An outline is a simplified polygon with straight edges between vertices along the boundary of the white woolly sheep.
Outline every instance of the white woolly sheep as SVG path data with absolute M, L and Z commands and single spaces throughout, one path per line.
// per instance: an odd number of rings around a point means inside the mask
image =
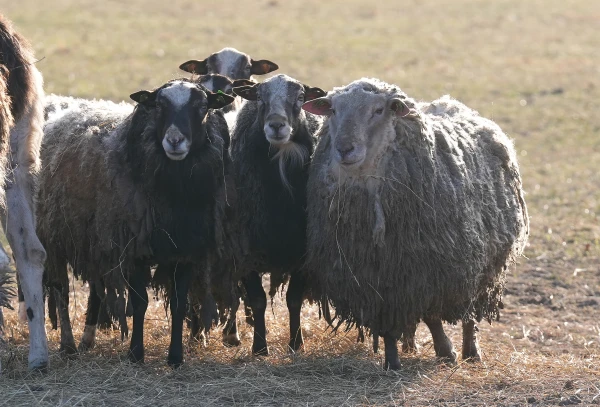
M 400 368 L 396 341 L 421 320 L 425 321 L 431 330 L 437 355 L 453 360 L 453 346 L 443 332 L 441 320 L 453 323 L 463 321 L 463 358 L 479 359 L 475 322 L 484 318 L 490 321 L 498 316 L 507 266 L 522 253 L 528 235 L 529 223 L 519 171 L 513 144 L 497 125 L 455 100 L 446 96 L 429 104 L 418 104 L 397 87 L 374 79 L 361 79 L 305 104 L 304 110 L 328 116 L 321 130 L 308 181 L 308 228 L 307 267 L 311 278 L 317 278 L 324 293 L 322 301 L 332 301 L 338 321 L 365 326 L 384 338 L 386 368 Z

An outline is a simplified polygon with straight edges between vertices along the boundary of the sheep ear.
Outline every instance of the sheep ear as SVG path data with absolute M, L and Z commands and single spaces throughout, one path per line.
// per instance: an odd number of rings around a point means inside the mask
M 309 87 L 305 85 L 304 84 L 305 96 L 305 101 L 310 101 L 314 99 L 322 97 L 326 95 L 325 91 L 317 87 Z
M 405 117 L 411 114 L 412 112 L 411 110 L 402 100 L 398 99 L 393 99 L 390 106 L 391 110 L 394 111 L 397 116 L 401 117 Z
M 303 104 L 302 109 L 310 113 L 317 115 L 326 116 L 330 116 L 332 111 L 331 110 L 331 104 L 330 100 L 325 97 L 314 99 Z
M 207 60 L 205 59 L 201 61 L 197 60 L 191 60 L 184 63 L 179 66 L 179 70 L 180 69 L 189 73 L 196 74 L 208 74 Z
M 256 61 L 251 58 L 251 74 L 257 75 L 261 75 L 269 73 L 278 69 L 278 65 L 270 61 L 266 60 L 260 60 Z
M 237 95 L 247 100 L 251 100 L 253 101 L 257 100 L 257 85 L 259 84 L 255 84 L 251 86 L 247 86 L 235 87 L 233 88 L 233 92 Z
M 155 104 L 156 98 L 156 93 L 145 90 L 141 90 L 130 95 L 130 98 L 134 101 L 140 104 L 142 104 L 148 106 L 152 106 Z
M 234 80 L 232 86 L 233 88 L 237 87 L 248 86 L 252 86 L 256 84 L 257 83 L 247 79 L 237 79 L 239 80 Z
M 232 103 L 236 99 L 229 95 L 228 95 L 221 91 L 214 93 L 207 91 L 208 107 L 214 109 L 219 109 Z

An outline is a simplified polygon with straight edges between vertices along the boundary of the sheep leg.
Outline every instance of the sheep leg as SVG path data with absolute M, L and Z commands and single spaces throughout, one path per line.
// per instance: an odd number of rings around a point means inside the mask
M 227 346 L 238 346 L 241 344 L 237 328 L 237 322 L 236 313 L 239 308 L 240 302 L 239 297 L 232 305 L 231 313 L 227 321 L 223 330 L 223 343 Z
M 143 338 L 144 320 L 148 304 L 148 296 L 146 288 L 146 281 L 145 272 L 136 266 L 136 271 L 130 276 L 129 283 L 129 290 L 133 311 L 133 322 L 132 333 L 129 352 L 128 356 L 130 361 L 135 363 L 144 361 L 144 342 Z
M 94 347 L 95 343 L 96 330 L 100 311 L 102 303 L 102 300 L 98 294 L 96 284 L 90 280 L 89 285 L 89 292 L 84 331 L 80 342 L 77 349 L 82 352 L 92 349 Z
M 206 337 L 204 333 L 204 326 L 201 318 L 196 308 L 192 308 L 190 312 L 190 340 L 198 342 L 202 344 L 202 346 L 206 346 Z
M 384 370 L 399 370 L 401 365 L 398 355 L 397 339 L 389 334 L 384 334 L 385 356 L 385 363 Z
M 51 325 L 53 330 L 57 330 L 58 328 L 57 302 L 56 301 L 55 291 L 52 289 L 48 291 L 48 315 L 51 322 Z
M 301 307 L 302 307 L 304 290 L 306 284 L 305 277 L 296 272 L 291 275 L 289 286 L 286 295 L 286 301 L 289 313 L 290 323 L 290 341 L 288 345 L 290 350 L 294 352 L 297 352 L 303 349 L 304 345 L 300 321 Z
M 17 285 L 17 292 L 19 305 L 18 308 L 18 317 L 20 322 L 25 323 L 27 322 L 27 317 L 25 301 L 24 296 L 22 289 L 21 284 L 18 277 L 18 272 L 17 274 L 17 279 L 16 277 Z M 56 323 L 53 327 L 53 329 L 57 330 Z M 56 317 L 56 310 L 54 310 L 55 314 Z
M 428 327 L 432 336 L 436 356 L 441 359 L 450 364 L 456 364 L 457 360 L 457 355 L 450 340 L 445 333 L 443 327 L 441 319 L 437 318 L 423 318 L 424 321 Z
M 54 287 L 57 304 L 58 313 L 60 320 L 60 328 L 61 332 L 60 347 L 59 351 L 69 355 L 77 353 L 77 349 L 75 343 L 72 330 L 68 308 L 69 304 L 69 296 L 68 287 L 66 290 L 64 285 L 58 285 Z
M 468 321 L 463 321 L 462 325 L 463 327 L 463 340 L 462 357 L 464 360 L 468 360 L 474 362 L 481 360 L 479 347 L 477 335 L 478 329 L 473 319 Z
M 416 323 L 409 323 L 405 328 L 402 337 L 402 353 L 415 353 L 419 350 L 415 340 L 415 336 L 417 325 Z
M 28 366 L 30 370 L 46 370 L 48 363 L 48 347 L 44 317 L 43 275 L 46 252 L 35 232 L 35 209 L 33 196 L 34 188 L 33 170 L 37 161 L 27 149 L 35 144 L 32 139 L 37 131 L 41 135 L 41 125 L 34 119 L 36 111 L 33 110 L 24 115 L 11 132 L 10 139 L 10 166 L 12 170 L 7 173 L 5 189 L 6 199 L 6 205 L 0 210 L 6 236 L 12 249 L 21 286 L 27 308 L 26 312 L 29 330 L 29 347 Z
M 266 335 L 265 314 L 267 303 L 266 295 L 262 286 L 262 281 L 257 272 L 253 271 L 246 277 L 243 280 L 246 290 L 248 302 L 252 310 L 254 321 L 254 331 L 252 351 L 253 355 L 268 355 L 268 348 L 266 340 Z
M 96 294 L 100 300 L 100 304 L 98 306 L 98 313 L 97 322 L 96 326 L 97 326 L 101 329 L 109 329 L 113 328 L 113 323 L 112 319 L 109 314 L 106 304 L 105 298 L 101 298 Z M 97 289 L 97 287 L 90 281 L 90 293 L 92 288 Z
M 182 365 L 183 361 L 183 345 L 182 341 L 183 331 L 183 325 L 186 313 L 187 307 L 189 286 L 194 273 L 191 265 L 183 265 L 179 264 L 174 267 L 171 275 L 172 283 L 172 291 L 170 301 L 170 307 L 172 319 L 171 338 L 167 362 L 171 366 L 176 368 Z

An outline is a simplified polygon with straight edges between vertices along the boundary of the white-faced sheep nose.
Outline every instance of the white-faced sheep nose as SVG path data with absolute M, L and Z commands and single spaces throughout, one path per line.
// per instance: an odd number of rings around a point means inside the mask
M 169 135 L 167 138 L 167 142 L 173 147 L 175 148 L 181 144 L 184 140 L 186 138 L 182 135 Z
M 344 144 L 336 147 L 337 151 L 339 154 L 342 162 L 347 161 L 347 160 L 354 150 L 355 149 L 354 145 L 350 144 Z

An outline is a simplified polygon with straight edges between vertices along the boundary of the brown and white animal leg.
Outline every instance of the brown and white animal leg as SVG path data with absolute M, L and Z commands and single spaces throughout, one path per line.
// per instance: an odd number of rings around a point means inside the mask
M 245 286 L 248 302 L 252 310 L 254 321 L 254 331 L 252 351 L 253 355 L 268 355 L 268 348 L 266 340 L 266 335 L 265 314 L 267 303 L 266 295 L 262 286 L 262 281 L 258 273 L 253 271 L 242 280 Z
M 303 350 L 304 345 L 300 321 L 301 307 L 302 307 L 304 290 L 306 284 L 305 277 L 296 272 L 291 275 L 289 286 L 286 295 L 286 301 L 289 313 L 290 333 L 290 340 L 288 346 L 291 351 L 295 352 Z
M 384 370 L 399 370 L 401 365 L 398 355 L 397 339 L 389 334 L 384 335 L 385 355 L 385 361 Z
M 98 287 L 94 282 L 90 281 L 89 284 L 89 292 L 87 309 L 86 314 L 86 318 L 84 331 L 78 349 L 81 352 L 86 351 L 93 348 L 95 344 L 95 340 L 98 321 L 99 316 L 102 303 L 102 300 L 97 291 Z
M 48 362 L 48 349 L 44 318 L 43 271 L 46 253 L 36 234 L 35 208 L 33 199 L 34 187 L 34 174 L 39 168 L 39 153 L 43 132 L 43 98 L 39 97 L 22 116 L 10 133 L 10 170 L 7 175 L 5 188 L 6 202 L 3 218 L 4 229 L 13 252 L 21 286 L 27 308 L 26 312 L 28 321 L 30 342 L 28 363 L 29 369 L 46 369 Z M 43 95 L 41 75 L 37 71 L 32 74 L 37 76 L 38 96 Z
M 456 364 L 457 356 L 452 343 L 445 333 L 443 328 L 442 321 L 438 318 L 423 318 L 430 331 L 432 336 L 435 352 L 437 357 L 451 364 Z
M 409 323 L 405 328 L 402 338 L 402 353 L 415 353 L 419 350 L 415 340 L 415 336 L 417 325 L 416 323 Z
M 481 360 L 477 334 L 479 330 L 476 325 L 474 320 L 469 320 L 467 321 L 463 321 L 463 340 L 462 357 L 463 359 L 475 362 Z

